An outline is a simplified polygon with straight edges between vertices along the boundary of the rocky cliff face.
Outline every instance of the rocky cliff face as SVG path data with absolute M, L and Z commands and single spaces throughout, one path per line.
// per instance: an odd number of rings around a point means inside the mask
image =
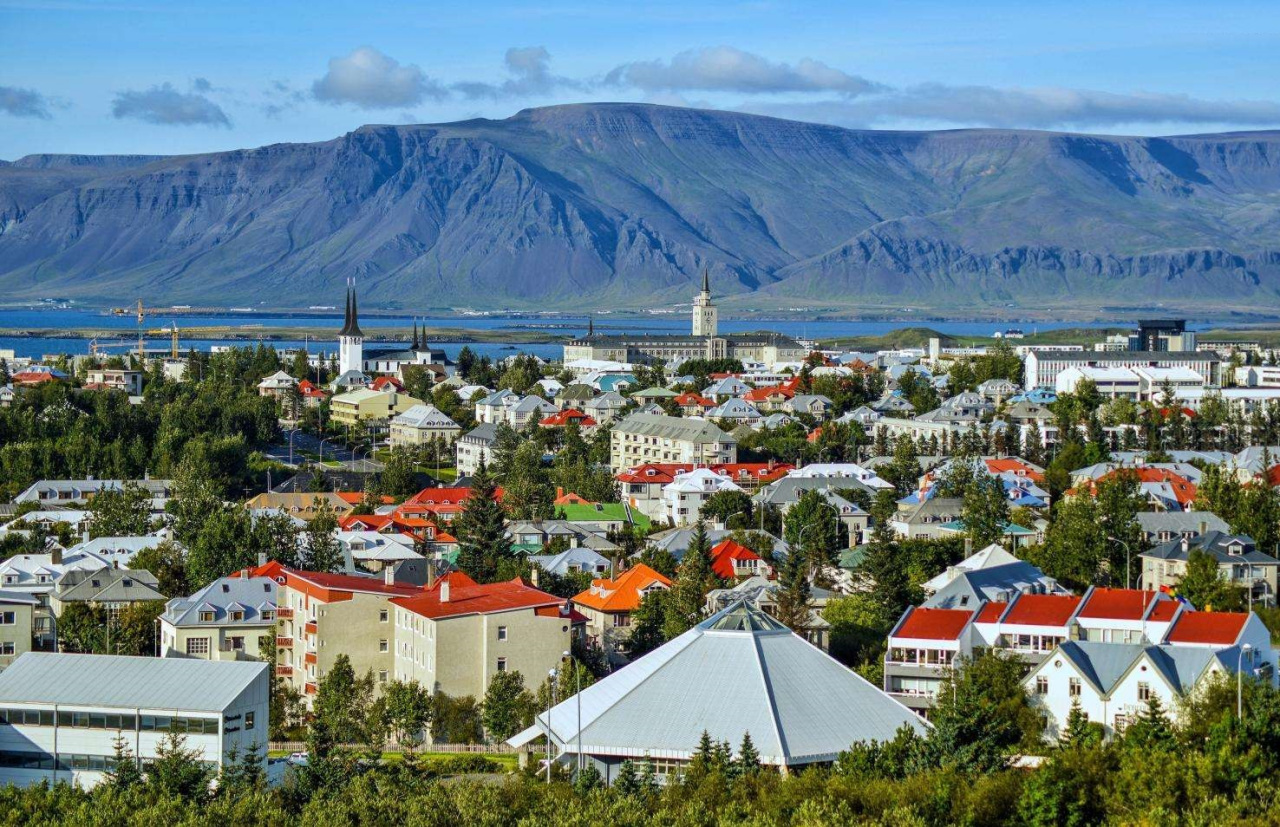
M 966 303 L 1099 305 L 1208 302 L 1218 306 L 1280 307 L 1280 132 L 1149 139 L 1009 131 L 869 132 L 728 113 L 626 104 L 588 104 L 523 111 L 506 120 L 403 127 L 367 126 L 333 141 L 173 158 L 38 156 L 0 167 L 0 286 L 15 296 L 64 295 L 100 298 L 146 293 L 156 301 L 309 304 L 356 276 L 367 305 L 512 307 L 636 306 L 687 298 L 706 266 L 718 294 L 752 294 L 764 304 L 805 296 L 833 304 L 884 301 L 960 308 Z

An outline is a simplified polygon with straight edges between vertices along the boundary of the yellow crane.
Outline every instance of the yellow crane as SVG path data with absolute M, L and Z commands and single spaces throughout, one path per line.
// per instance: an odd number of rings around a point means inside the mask
M 149 336 L 156 336 L 169 335 L 171 339 L 171 356 L 175 359 L 179 358 L 179 326 L 174 322 L 167 328 L 146 329 L 145 334 Z M 219 334 L 226 337 L 229 333 L 229 328 L 218 326 L 207 326 L 205 327 L 191 327 L 183 329 L 188 335 Z

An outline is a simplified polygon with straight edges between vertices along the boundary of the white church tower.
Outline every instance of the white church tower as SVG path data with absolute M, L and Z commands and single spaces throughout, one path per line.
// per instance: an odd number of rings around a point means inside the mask
M 339 375 L 352 371 L 362 372 L 364 368 L 363 359 L 363 335 L 358 325 L 357 312 L 357 304 L 354 287 L 349 284 L 347 293 L 344 325 L 339 334 Z
M 716 307 L 712 303 L 709 282 L 709 271 L 705 268 L 702 289 L 693 302 L 692 335 L 699 337 L 715 337 L 717 333 L 718 319 Z

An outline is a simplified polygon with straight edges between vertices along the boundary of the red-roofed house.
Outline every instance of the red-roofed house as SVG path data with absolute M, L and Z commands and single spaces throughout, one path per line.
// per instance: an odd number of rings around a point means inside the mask
M 794 465 L 787 463 L 779 463 L 771 461 L 762 463 L 733 463 L 711 465 L 709 469 L 718 474 L 729 477 L 735 484 L 746 490 L 753 490 L 785 477 L 790 471 L 794 470 Z
M 574 408 L 568 408 L 539 420 L 539 426 L 550 428 L 562 428 L 573 422 L 577 422 L 582 430 L 593 428 L 598 424 L 595 419 L 581 411 Z
M 968 609 L 951 609 L 910 607 L 890 632 L 885 658 L 884 677 L 884 690 L 909 707 L 920 710 L 929 708 L 942 682 L 945 670 L 952 665 L 957 657 L 972 651 L 973 621 L 976 613 Z
M 711 549 L 712 569 L 716 576 L 723 580 L 734 580 L 757 575 L 768 577 L 772 576 L 772 568 L 757 554 L 752 550 L 727 538 Z
M 757 410 L 766 411 L 780 411 L 784 409 L 786 403 L 795 396 L 795 391 L 782 385 L 768 387 L 756 388 L 742 394 L 741 398 L 755 406 Z
M 452 696 L 483 697 L 494 674 L 505 671 L 520 672 L 529 681 L 538 681 L 561 661 L 562 653 L 570 648 L 574 625 L 583 626 L 587 620 L 565 600 L 531 587 L 518 578 L 509 581 L 480 585 L 461 572 L 451 572 L 430 586 L 410 596 L 391 598 L 395 636 L 393 675 L 396 680 L 417 680 L 420 684 Z
M 662 487 L 673 482 L 677 474 L 692 470 L 694 466 L 690 463 L 657 463 L 637 466 L 616 475 L 621 496 L 623 500 L 652 519 L 664 519 L 665 500 Z
M 1016 458 L 1010 457 L 1008 458 L 988 458 L 983 460 L 989 472 L 993 475 L 1011 474 L 1017 477 L 1025 478 L 1037 483 L 1043 481 L 1043 471 L 1037 467 Z
M 685 416 L 701 416 L 711 409 L 717 406 L 717 403 L 713 400 L 692 392 L 685 392 L 675 397 L 673 401 L 682 411 Z
M 1254 647 L 1269 645 L 1269 635 L 1265 626 L 1257 615 L 1250 612 L 1206 612 L 1184 611 L 1169 630 L 1165 641 L 1172 643 L 1217 648 L 1248 644 Z
M 305 407 L 318 407 L 330 394 L 325 390 L 317 386 L 309 380 L 305 379 L 298 383 L 297 388 L 302 399 Z
M 405 385 L 398 379 L 391 376 L 378 376 L 373 381 L 371 386 L 373 390 L 391 392 L 401 393 L 405 392 Z
M 631 616 L 645 595 L 654 590 L 670 588 L 673 582 L 647 565 L 638 564 L 613 578 L 594 579 L 590 588 L 574 596 L 572 602 L 588 619 L 587 631 L 611 657 L 619 660 L 630 632 Z

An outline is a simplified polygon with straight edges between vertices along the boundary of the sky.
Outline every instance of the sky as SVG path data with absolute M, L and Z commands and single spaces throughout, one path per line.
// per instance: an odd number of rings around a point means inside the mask
M 1120 134 L 1158 135 L 1280 128 L 1280 2 L 1093 2 L 819 2 L 690 0 L 651 2 L 548 0 L 544 2 L 385 2 L 142 0 L 0 0 L 0 160 L 42 152 L 180 154 L 330 139 L 368 123 L 438 123 L 478 117 L 501 119 L 527 107 L 589 101 L 631 101 L 725 109 L 871 129 L 1025 128 Z

